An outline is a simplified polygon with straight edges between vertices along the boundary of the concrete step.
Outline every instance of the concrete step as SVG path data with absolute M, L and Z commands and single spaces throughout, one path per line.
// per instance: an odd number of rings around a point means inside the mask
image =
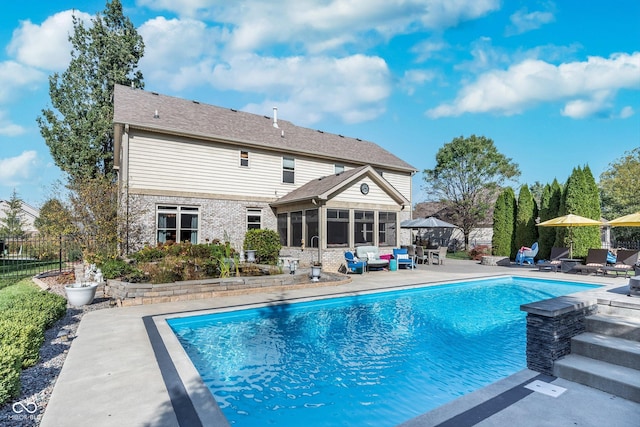
M 618 305 L 610 305 L 598 304 L 598 315 L 603 315 L 620 316 L 638 320 L 640 320 L 640 298 L 630 298 L 629 302 L 622 303 L 618 303 Z
M 590 332 L 586 332 L 572 338 L 571 345 L 571 354 L 575 354 L 634 369 L 640 370 L 640 346 L 640 342 Z
M 585 318 L 586 322 L 586 331 L 611 336 L 640 342 L 640 318 L 624 317 L 621 316 L 605 315 L 599 313 Z
M 633 369 L 574 354 L 570 354 L 562 359 L 555 361 L 553 370 L 555 376 L 592 387 L 629 400 L 640 403 L 640 371 Z

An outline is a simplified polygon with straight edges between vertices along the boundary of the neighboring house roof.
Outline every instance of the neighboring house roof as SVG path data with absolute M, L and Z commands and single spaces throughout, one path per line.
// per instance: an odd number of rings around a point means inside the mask
M 208 140 L 235 143 L 242 146 L 306 155 L 361 165 L 369 164 L 399 171 L 414 173 L 417 169 L 398 157 L 374 143 L 356 138 L 352 138 L 297 126 L 288 121 L 239 111 L 168 96 L 115 84 L 114 93 L 114 125 L 128 125 L 135 128 Z M 116 144 L 119 144 L 119 135 L 116 131 Z
M 25 222 L 25 226 L 27 229 L 27 231 L 35 231 L 34 222 L 39 216 L 39 210 L 26 203 L 22 202 L 21 204 L 22 218 Z M 5 211 L 10 207 L 8 201 L 0 200 L 0 219 L 5 219 L 6 215 Z
M 327 200 L 333 195 L 350 185 L 364 176 L 369 178 L 385 190 L 398 204 L 408 205 L 410 202 L 371 167 L 370 165 L 363 166 L 336 174 L 327 176 L 312 180 L 300 187 L 290 192 L 270 205 L 276 206 L 313 199 Z

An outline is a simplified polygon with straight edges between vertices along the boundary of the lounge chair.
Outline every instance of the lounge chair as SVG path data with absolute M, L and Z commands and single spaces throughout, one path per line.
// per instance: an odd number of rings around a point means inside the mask
M 640 256 L 640 251 L 636 250 L 621 250 L 623 249 L 617 251 L 615 263 L 611 266 L 607 266 L 603 267 L 601 271 L 605 275 L 610 273 L 614 273 L 617 277 L 619 273 L 623 273 L 625 278 L 635 273 L 635 268 Z
M 403 266 L 406 268 L 415 268 L 415 259 L 409 255 L 407 248 L 393 248 L 393 255 L 395 260 L 396 258 L 398 268 L 401 268 Z
M 448 246 L 439 246 L 438 251 L 438 252 L 432 254 L 433 260 L 433 264 L 438 265 L 443 265 L 446 258 L 448 248 L 446 247 Z
M 557 272 L 561 270 L 561 258 L 568 258 L 569 248 L 565 247 L 552 247 L 549 261 L 542 262 L 537 264 L 537 266 L 540 271 L 544 270 L 548 270 L 552 271 Z
M 526 263 L 531 265 L 535 264 L 534 259 L 538 252 L 538 242 L 534 242 L 531 248 L 521 248 L 516 257 L 516 262 L 522 265 Z
M 573 271 L 587 274 L 600 272 L 606 265 L 608 250 L 606 249 L 596 249 L 590 248 L 588 252 L 585 264 L 579 265 L 574 266 Z
M 347 265 L 347 272 L 363 274 L 366 270 L 367 265 L 366 261 L 359 260 L 352 252 L 348 251 L 344 254 Z

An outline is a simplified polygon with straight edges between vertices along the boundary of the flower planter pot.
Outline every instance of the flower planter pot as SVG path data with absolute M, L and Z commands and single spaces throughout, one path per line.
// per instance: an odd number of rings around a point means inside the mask
M 95 296 L 98 284 L 99 283 L 94 282 L 93 282 L 82 285 L 77 284 L 69 285 L 65 286 L 65 290 L 69 304 L 73 306 L 79 306 L 86 305 L 90 304 L 93 300 Z
M 246 252 L 247 258 L 247 262 L 254 263 L 256 262 L 255 254 L 256 256 L 256 250 L 247 250 Z

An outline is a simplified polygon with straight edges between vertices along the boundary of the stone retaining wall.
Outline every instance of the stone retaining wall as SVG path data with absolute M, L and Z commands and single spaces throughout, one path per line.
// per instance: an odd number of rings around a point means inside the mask
M 208 279 L 160 284 L 142 283 L 131 283 L 114 280 L 108 280 L 104 290 L 105 296 L 113 298 L 118 306 L 127 306 L 191 300 L 210 298 L 221 296 L 237 295 L 260 291 L 273 290 L 282 290 L 320 286 L 333 286 L 347 283 L 351 281 L 350 277 L 340 274 L 323 272 L 319 282 L 311 282 L 309 277 L 306 273 L 294 274 L 283 274 L 267 276 L 235 277 L 223 279 Z
M 520 306 L 521 310 L 527 312 L 526 325 L 527 346 L 526 350 L 527 368 L 548 375 L 553 375 L 553 362 L 571 353 L 571 338 L 586 331 L 585 317 L 597 313 L 597 299 L 584 299 L 568 296 L 563 296 Z

